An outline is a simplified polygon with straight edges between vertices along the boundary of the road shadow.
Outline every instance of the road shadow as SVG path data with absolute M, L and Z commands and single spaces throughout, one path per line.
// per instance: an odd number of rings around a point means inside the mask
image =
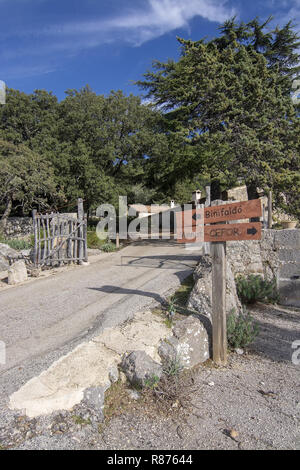
M 100 287 L 90 287 L 87 289 L 110 294 L 124 295 L 133 296 L 139 295 L 138 296 L 150 298 L 159 304 L 162 308 L 166 310 L 169 305 L 168 299 L 156 293 L 143 290 L 126 288 L 110 285 L 105 285 Z M 211 320 L 205 315 L 199 312 L 191 310 L 186 307 L 178 306 L 175 305 L 175 309 L 179 314 L 184 316 L 188 316 L 192 315 L 198 318 L 205 328 L 208 334 L 209 342 L 210 356 L 212 353 L 212 327 Z M 179 271 L 175 273 L 181 284 L 193 271 L 193 267 L 189 270 Z
M 97 287 L 90 287 L 87 289 L 102 292 L 110 294 L 127 295 L 131 296 L 134 295 L 138 295 L 143 297 L 147 297 L 151 298 L 157 302 L 164 307 L 168 305 L 168 304 L 167 300 L 163 298 L 160 294 L 155 293 L 141 290 L 124 288 L 116 286 L 108 285 L 103 285 L 105 286 Z
M 196 256 L 196 255 L 155 255 L 151 256 L 143 256 L 139 257 L 129 256 L 121 256 L 121 266 L 144 267 L 156 268 L 161 269 L 171 269 L 183 267 L 194 268 L 199 261 L 200 255 Z
M 292 355 L 295 351 L 292 347 L 293 342 L 300 339 L 300 314 L 275 311 L 275 310 L 258 307 L 250 311 L 259 328 L 259 335 L 249 349 L 259 355 L 277 362 L 292 362 Z

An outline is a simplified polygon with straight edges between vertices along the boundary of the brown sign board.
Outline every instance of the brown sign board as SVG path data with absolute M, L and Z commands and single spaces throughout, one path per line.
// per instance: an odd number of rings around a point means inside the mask
M 188 226 L 193 226 L 203 224 L 210 224 L 234 220 L 240 220 L 263 216 L 262 215 L 261 199 L 256 199 L 254 200 L 246 201 L 207 207 L 203 209 L 198 209 L 188 210 L 178 214 L 177 223 L 181 223 L 180 225 L 187 227 Z M 182 223 L 180 220 L 180 215 L 182 218 Z
M 187 229 L 184 232 L 184 236 L 176 241 L 179 243 L 193 243 L 198 241 L 213 242 L 219 242 L 239 240 L 261 240 L 262 226 L 260 222 L 255 222 L 253 223 L 223 224 L 213 225 L 208 225 L 204 226 L 204 231 L 193 231 L 193 228 Z

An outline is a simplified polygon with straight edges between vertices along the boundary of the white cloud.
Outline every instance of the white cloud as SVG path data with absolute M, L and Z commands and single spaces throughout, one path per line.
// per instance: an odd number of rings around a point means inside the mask
M 115 42 L 121 42 L 135 46 L 139 46 L 148 41 L 180 28 L 188 28 L 191 20 L 198 16 L 212 22 L 222 22 L 236 13 L 233 8 L 228 6 L 229 0 L 139 0 L 138 3 L 131 1 L 131 7 L 127 7 L 117 15 L 109 17 L 104 17 L 99 13 L 94 15 L 96 19 L 88 21 L 84 20 L 77 22 L 71 20 L 60 24 L 53 24 L 38 30 L 26 29 L 19 31 L 0 33 L 2 39 L 9 43 L 10 37 L 19 37 L 18 46 L 2 48 L 0 52 L 0 62 L 6 75 L 13 76 L 22 75 L 22 73 L 36 75 L 52 71 L 63 59 L 78 54 L 83 50 Z M 16 61 L 20 59 L 23 65 L 24 57 L 29 68 L 16 65 Z M 0 0 L 1 4 L 7 0 Z M 17 1 L 30 1 L 28 0 L 13 0 Z
M 194 17 L 199 16 L 213 22 L 221 22 L 235 14 L 235 10 L 226 6 L 228 4 L 227 0 L 189 0 L 188 4 L 186 0 L 147 0 L 146 4 L 144 9 L 132 9 L 114 18 L 108 19 L 101 19 L 94 21 L 75 22 L 49 28 L 45 33 L 50 34 L 52 33 L 64 36 L 77 35 L 81 35 L 84 44 L 86 37 L 93 35 L 95 43 L 110 40 L 116 40 L 121 39 L 135 45 L 140 45 L 147 41 L 179 28 L 187 27 L 189 23 Z
M 274 19 L 273 23 L 278 23 L 282 26 L 291 20 L 294 22 L 298 23 L 297 26 L 300 27 L 300 0 L 271 0 L 270 5 L 278 12 L 284 10 L 284 13 L 280 16 L 276 15 Z

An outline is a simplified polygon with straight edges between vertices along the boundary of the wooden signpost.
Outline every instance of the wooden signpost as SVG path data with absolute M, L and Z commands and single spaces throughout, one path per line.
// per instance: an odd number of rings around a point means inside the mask
M 259 199 L 236 203 L 225 204 L 207 207 L 200 209 L 187 210 L 183 212 L 177 213 L 177 220 L 183 227 L 199 225 L 202 221 L 203 224 L 211 224 L 235 220 L 241 220 L 256 217 L 260 217 L 262 213 L 261 202 Z M 180 221 L 180 216 L 182 220 Z
M 213 359 L 218 365 L 227 365 L 227 343 L 226 320 L 226 241 L 251 240 L 257 240 L 261 239 L 261 223 L 257 222 L 226 224 L 227 221 L 248 219 L 262 216 L 261 201 L 259 199 L 244 202 L 228 204 L 221 204 L 222 201 L 215 201 L 217 204 L 203 209 L 194 209 L 186 212 L 177 213 L 177 243 L 192 243 L 198 241 L 211 242 L 212 270 L 212 327 Z
M 256 222 L 252 223 L 231 224 L 205 225 L 203 230 L 199 230 L 194 231 L 192 226 L 184 231 L 185 237 L 176 239 L 178 243 L 192 243 L 198 241 L 200 241 L 200 237 L 203 236 L 203 241 L 208 242 L 221 242 L 235 240 L 257 240 L 261 239 L 261 232 L 262 228 L 260 222 Z M 195 239 L 198 237 L 198 240 Z

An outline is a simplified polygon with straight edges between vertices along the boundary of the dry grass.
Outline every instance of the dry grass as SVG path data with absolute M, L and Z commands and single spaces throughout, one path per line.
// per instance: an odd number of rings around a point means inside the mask
M 151 415 L 164 415 L 171 416 L 178 413 L 185 414 L 189 412 L 191 404 L 190 400 L 191 396 L 196 390 L 194 371 L 184 371 L 178 374 L 172 375 L 164 374 L 158 382 L 151 387 L 147 387 L 142 391 L 143 399 L 143 406 L 147 413 Z
M 127 386 L 120 381 L 113 384 L 107 391 L 105 395 L 105 401 L 104 410 L 105 422 L 106 422 L 115 417 L 127 411 L 130 407 L 131 403 L 132 403 L 126 390 Z

